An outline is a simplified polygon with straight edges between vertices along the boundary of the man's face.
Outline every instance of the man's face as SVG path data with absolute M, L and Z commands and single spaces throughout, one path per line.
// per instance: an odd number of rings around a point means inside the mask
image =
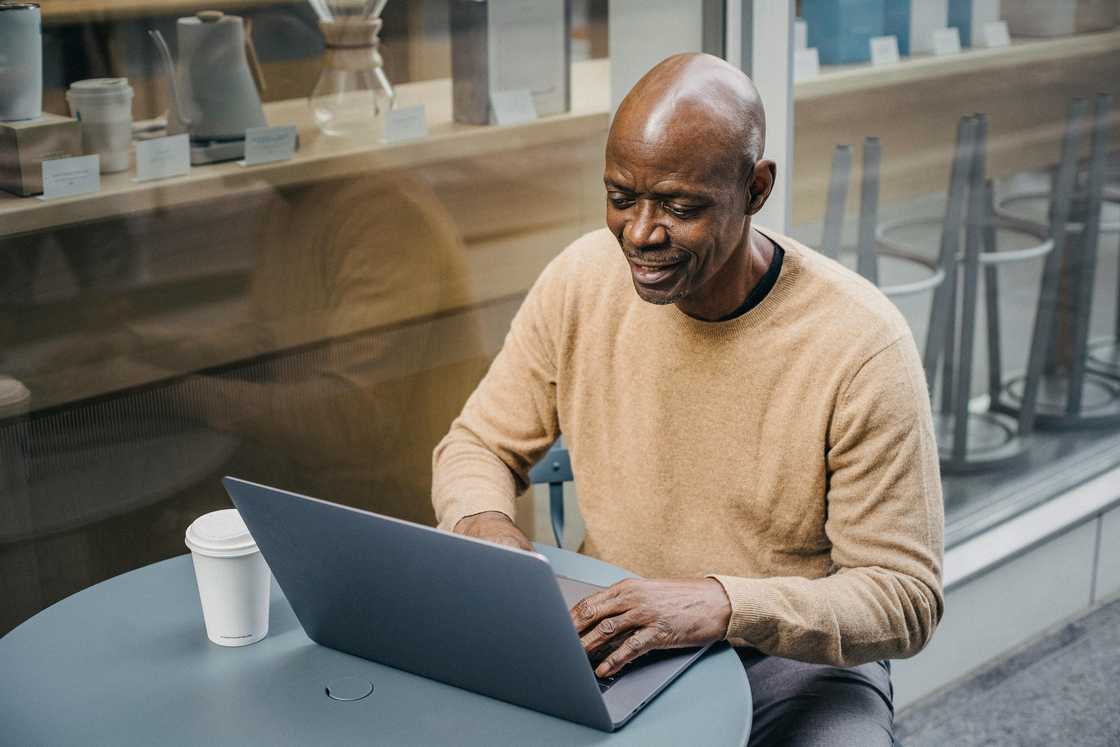
M 607 192 L 607 223 L 629 262 L 635 289 L 644 301 L 664 305 L 684 299 L 698 300 L 719 282 L 717 275 L 747 237 L 750 174 L 742 173 L 749 167 L 740 160 L 718 157 L 723 149 L 704 142 L 703 129 L 673 125 L 667 136 L 648 137 L 617 126 L 608 141 L 604 179 Z

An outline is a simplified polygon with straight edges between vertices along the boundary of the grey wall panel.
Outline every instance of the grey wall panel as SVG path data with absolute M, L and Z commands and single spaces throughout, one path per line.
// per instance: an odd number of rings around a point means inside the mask
M 1100 545 L 1096 573 L 1095 596 L 1096 600 L 1101 600 L 1120 593 L 1120 506 L 1107 512 L 1100 518 Z
M 1089 605 L 1096 532 L 1095 522 L 1087 522 L 1020 557 L 947 593 L 945 616 L 932 642 L 922 653 L 912 659 L 893 662 L 896 711 L 1020 644 L 1049 627 L 1077 613 Z M 1120 541 L 1120 521 L 1116 521 L 1116 535 Z

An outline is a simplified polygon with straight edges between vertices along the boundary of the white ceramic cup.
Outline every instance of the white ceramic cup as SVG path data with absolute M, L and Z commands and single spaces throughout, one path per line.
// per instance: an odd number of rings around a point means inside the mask
M 129 156 L 132 139 L 132 110 L 133 90 L 126 78 L 101 78 L 79 81 L 71 85 L 66 95 L 73 116 L 81 121 L 83 149 L 84 154 L 100 154 L 101 173 L 113 173 L 127 170 L 129 166 Z
M 185 541 L 192 554 L 201 604 L 208 638 L 215 644 L 234 647 L 252 644 L 264 638 L 268 631 L 271 573 L 236 508 L 207 513 L 195 520 L 187 529 Z

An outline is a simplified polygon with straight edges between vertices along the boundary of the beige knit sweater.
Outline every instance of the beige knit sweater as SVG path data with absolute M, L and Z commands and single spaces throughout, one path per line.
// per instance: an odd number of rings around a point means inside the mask
M 442 528 L 450 529 L 463 517 L 491 509 L 515 515 L 515 497 L 525 489 L 527 472 L 562 431 L 570 451 L 587 533 L 582 552 L 648 577 L 716 577 L 733 604 L 727 639 L 772 655 L 843 666 L 914 655 L 928 642 L 942 614 L 943 507 L 927 389 L 911 332 L 892 304 L 864 279 L 788 238 L 765 232 L 786 250 L 779 280 L 758 306 L 732 321 L 709 323 L 690 318 L 673 305 L 657 306 L 639 300 L 617 241 L 604 229 L 577 239 L 543 271 L 514 320 L 504 347 L 434 454 L 433 502 Z

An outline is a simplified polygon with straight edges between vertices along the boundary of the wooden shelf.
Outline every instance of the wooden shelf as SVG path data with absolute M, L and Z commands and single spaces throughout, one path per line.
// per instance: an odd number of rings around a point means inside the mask
M 796 83 L 795 99 L 800 102 L 882 87 L 902 85 L 959 74 L 970 74 L 1033 63 L 1044 63 L 1110 52 L 1120 52 L 1120 29 L 1104 32 L 1081 34 L 1053 39 L 1015 39 L 1009 47 L 989 49 L 985 48 L 964 49 L 960 54 L 939 57 L 928 55 L 907 57 L 892 65 L 873 66 L 868 63 L 849 65 L 822 66 L 820 77 Z
M 187 176 L 154 182 L 134 183 L 132 171 L 103 176 L 100 193 L 47 201 L 0 193 L 0 238 L 127 214 L 167 208 L 253 191 L 377 171 L 401 169 L 544 145 L 606 132 L 609 108 L 609 60 L 602 59 L 575 63 L 572 72 L 572 111 L 516 126 L 477 126 L 454 123 L 451 116 L 451 80 L 445 79 L 406 84 L 397 87 L 397 106 L 425 105 L 430 137 L 389 145 L 375 141 L 322 137 L 310 118 L 306 98 L 265 104 L 266 117 L 270 125 L 295 124 L 300 130 L 301 148 L 293 160 L 247 168 L 233 162 L 197 167 Z
M 820 78 L 798 83 L 795 92 L 795 154 L 793 180 L 793 224 L 799 226 L 822 219 L 833 149 L 838 143 L 858 144 L 867 136 L 879 136 L 882 145 L 881 204 L 914 199 L 924 195 L 945 193 L 957 124 L 962 115 L 983 111 L 989 118 L 987 172 L 995 179 L 1056 164 L 1070 99 L 1108 92 L 1120 97 L 1120 30 L 1044 40 L 1017 40 L 1008 48 L 968 50 L 950 57 L 912 57 L 890 66 L 855 65 L 823 68 Z M 849 210 L 854 211 L 859 190 L 849 190 Z M 858 162 L 852 179 L 858 179 Z
M 218 5 L 223 12 L 234 13 L 261 7 L 303 4 L 306 0 L 221 0 L 217 2 L 202 0 L 38 0 L 45 25 L 58 25 L 74 23 L 112 21 L 138 17 L 191 14 Z

